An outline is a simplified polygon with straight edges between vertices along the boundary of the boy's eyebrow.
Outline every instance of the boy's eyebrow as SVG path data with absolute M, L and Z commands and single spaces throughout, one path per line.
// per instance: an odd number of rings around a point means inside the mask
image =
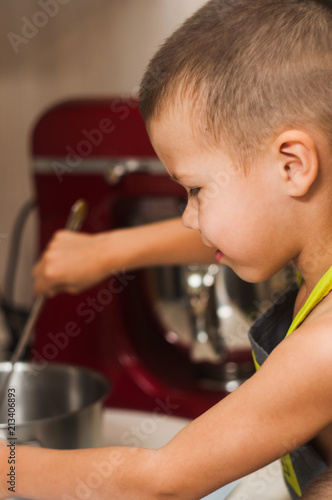
M 173 175 L 170 175 L 170 178 L 176 182 L 182 185 L 183 185 L 183 183 L 184 179 L 188 178 L 188 175 L 186 174 L 181 175 L 181 180 L 175 175 L 171 174 Z
M 170 178 L 176 182 L 181 183 L 181 180 L 175 175 L 171 175 Z M 188 175 L 187 174 L 183 174 L 182 176 L 181 174 L 181 178 L 188 178 Z

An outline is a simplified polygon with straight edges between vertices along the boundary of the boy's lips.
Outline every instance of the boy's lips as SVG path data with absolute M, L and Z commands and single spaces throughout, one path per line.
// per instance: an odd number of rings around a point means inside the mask
M 219 250 L 218 249 L 215 253 L 215 260 L 216 258 L 217 262 L 221 262 L 221 261 L 223 257 L 223 253 Z
M 216 248 L 216 246 L 210 243 L 205 237 L 201 231 L 201 235 L 202 239 L 204 245 L 210 248 Z M 215 253 L 215 260 L 216 258 L 217 262 L 221 262 L 221 261 L 224 256 L 224 255 L 218 248 Z

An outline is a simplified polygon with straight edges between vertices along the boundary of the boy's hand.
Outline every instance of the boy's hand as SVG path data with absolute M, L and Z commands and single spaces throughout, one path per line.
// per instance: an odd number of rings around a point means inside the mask
M 110 272 L 105 263 L 105 256 L 108 246 L 112 247 L 112 233 L 104 233 L 93 235 L 79 233 L 79 234 L 65 230 L 61 230 L 55 234 L 38 263 L 34 267 L 33 274 L 35 282 L 33 291 L 37 294 L 45 294 L 49 296 L 53 296 L 61 292 L 76 294 L 92 286 L 107 276 Z M 116 267 L 116 254 L 121 252 L 115 248 L 114 257 L 114 270 Z

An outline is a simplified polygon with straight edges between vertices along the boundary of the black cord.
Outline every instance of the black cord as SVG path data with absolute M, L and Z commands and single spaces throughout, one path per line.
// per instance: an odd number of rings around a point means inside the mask
M 18 261 L 24 227 L 30 214 L 37 204 L 34 199 L 25 203 L 21 209 L 15 221 L 9 247 L 9 251 L 8 264 L 6 270 L 4 289 L 4 294 L 0 296 L 0 305 L 10 337 L 8 348 L 9 353 L 13 352 L 29 315 L 29 310 L 14 304 L 14 288 Z M 25 352 L 23 358 L 27 357 Z
M 13 232 L 10 243 L 9 252 L 9 257 L 8 264 L 5 277 L 4 292 L 4 298 L 9 304 L 13 304 L 14 300 L 14 287 L 17 268 L 17 265 L 23 232 L 26 222 L 31 212 L 36 206 L 36 200 L 32 199 L 25 203 L 21 209 L 18 215 L 14 224 Z

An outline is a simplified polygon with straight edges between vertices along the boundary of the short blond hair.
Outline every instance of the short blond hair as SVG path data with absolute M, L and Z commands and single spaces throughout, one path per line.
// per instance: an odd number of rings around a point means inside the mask
M 322 474 L 316 479 L 311 483 L 309 485 L 302 496 L 303 500 L 330 500 L 332 497 L 332 471 L 328 469 L 328 471 Z
M 142 80 L 140 92 L 140 110 L 146 122 L 157 119 L 183 99 L 189 99 L 193 126 L 214 145 L 223 144 L 241 158 L 253 156 L 265 139 L 287 127 L 311 125 L 327 135 L 332 143 L 332 2 L 328 0 L 211 0 L 200 9 L 169 37 L 152 59 Z

